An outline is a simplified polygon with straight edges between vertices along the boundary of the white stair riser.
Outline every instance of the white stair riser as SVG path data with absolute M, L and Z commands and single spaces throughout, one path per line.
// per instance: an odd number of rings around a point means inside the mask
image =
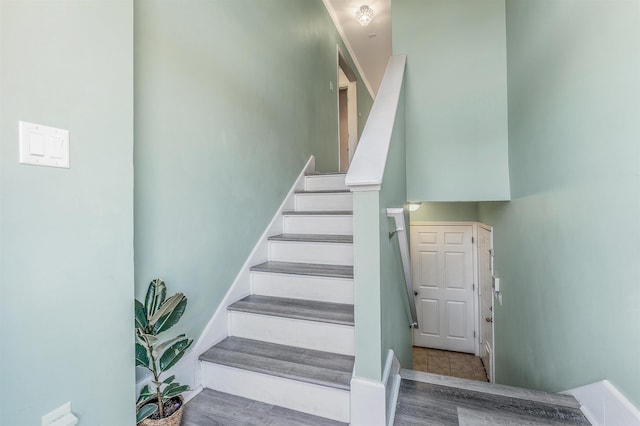
M 353 219 L 351 215 L 346 216 L 336 215 L 319 216 L 309 215 L 292 215 L 283 217 L 283 232 L 297 234 L 322 234 L 351 235 L 353 232 Z
M 353 266 L 353 244 L 319 243 L 307 242 L 277 241 L 269 241 L 269 260 L 274 261 L 291 262 Z
M 345 390 L 327 387 L 249 371 L 221 365 L 202 362 L 202 383 L 204 387 L 231 394 L 315 415 L 346 423 L 350 422 L 350 393 Z
M 311 175 L 305 177 L 305 190 L 309 191 L 332 190 L 349 190 L 345 183 L 345 174 L 341 175 Z
M 321 211 L 352 210 L 353 203 L 352 199 L 352 195 L 349 191 L 348 193 L 335 193 L 295 194 L 295 210 L 302 211 Z
M 251 276 L 252 288 L 252 294 L 276 297 L 280 297 L 337 303 L 350 304 L 354 304 L 353 289 L 353 279 L 348 279 L 280 274 L 252 272 Z
M 354 356 L 354 327 L 345 325 L 295 319 L 235 311 L 229 311 L 229 335 L 279 344 Z

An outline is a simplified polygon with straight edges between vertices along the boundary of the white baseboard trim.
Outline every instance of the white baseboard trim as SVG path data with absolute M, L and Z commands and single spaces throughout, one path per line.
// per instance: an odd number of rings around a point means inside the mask
M 385 366 L 383 377 L 386 393 L 385 397 L 386 417 L 386 422 L 387 426 L 392 426 L 394 423 L 395 414 L 400 387 L 401 379 L 399 372 L 400 368 L 400 364 L 393 351 L 390 348 Z
M 386 409 L 385 404 L 385 388 L 382 382 L 358 377 L 352 377 L 350 385 L 351 397 L 351 426 L 385 426 Z
M 399 373 L 400 365 L 392 350 L 389 350 L 383 373 L 382 382 L 353 376 L 351 383 L 351 426 L 389 426 L 393 424 L 401 379 Z
M 607 380 L 598 382 L 568 390 L 562 393 L 573 395 L 582 405 L 581 409 L 589 421 L 595 426 L 640 425 L 640 410 L 631 403 L 612 383 Z

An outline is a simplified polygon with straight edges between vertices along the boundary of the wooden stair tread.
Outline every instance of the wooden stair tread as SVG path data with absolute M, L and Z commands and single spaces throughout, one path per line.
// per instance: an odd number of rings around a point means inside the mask
M 278 235 L 270 236 L 267 240 L 274 241 L 303 242 L 333 243 L 353 244 L 353 235 L 310 234 L 280 234 Z
M 347 424 L 285 408 L 209 389 L 205 389 L 185 405 L 182 426 L 199 426 L 222 425 L 231 426 L 264 425 L 295 426 L 303 425 L 324 426 L 347 426 Z
M 283 216 L 352 216 L 353 212 L 349 210 L 337 210 L 333 211 L 331 210 L 317 211 L 309 210 L 311 211 L 297 210 L 288 210 L 282 212 Z
M 352 279 L 353 277 L 353 266 L 316 264 L 292 262 L 268 261 L 250 268 L 251 271 L 272 273 L 298 275 L 305 275 Z
M 227 310 L 242 312 L 281 317 L 351 326 L 354 326 L 354 310 L 353 305 L 324 302 L 300 299 L 294 299 L 257 295 L 250 295 L 230 305 Z
M 203 361 L 304 382 L 345 390 L 349 390 L 355 357 L 350 356 L 277 344 L 231 336 L 225 339 L 202 354 L 199 359 Z
M 295 191 L 295 194 L 306 194 L 310 195 L 315 194 L 347 194 L 351 193 L 351 191 L 347 189 L 326 189 L 324 190 L 301 190 Z

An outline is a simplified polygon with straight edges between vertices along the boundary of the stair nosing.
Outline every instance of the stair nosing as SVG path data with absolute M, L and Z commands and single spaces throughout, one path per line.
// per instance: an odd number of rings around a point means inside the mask
M 325 210 L 321 211 L 309 210 L 310 211 L 302 210 L 287 210 L 282 212 L 282 216 L 353 216 L 353 210 Z
M 353 235 L 325 234 L 294 234 L 280 233 L 282 234 L 273 235 L 268 237 L 268 241 L 281 242 L 298 242 L 305 243 L 338 244 L 353 245 Z M 344 238 L 344 240 L 340 242 L 339 238 Z
M 301 190 L 295 191 L 296 196 L 297 195 L 307 195 L 320 194 L 324 195 L 329 194 L 350 194 L 351 192 L 350 190 L 346 189 L 328 189 L 326 190 Z
M 305 174 L 305 177 L 317 177 L 336 176 L 346 176 L 347 172 L 310 172 Z
M 316 309 L 311 307 L 301 307 L 307 311 L 302 313 L 280 312 L 264 310 L 260 310 L 257 305 L 253 307 L 241 306 L 245 303 L 250 303 L 253 301 L 247 301 L 248 298 L 260 299 L 265 302 L 263 306 L 269 306 L 269 301 L 286 301 L 292 304 L 299 304 L 303 301 L 309 302 L 315 305 L 323 305 L 326 307 L 333 305 L 349 306 L 353 308 L 353 304 L 348 304 L 328 302 L 314 301 L 306 299 L 296 299 L 279 297 L 256 295 L 250 295 L 233 303 L 226 308 L 230 311 L 247 313 L 251 314 L 293 319 L 317 323 L 322 323 L 350 327 L 354 327 L 355 323 L 354 313 L 351 311 L 351 319 L 338 319 L 326 317 L 313 316 L 311 312 Z M 263 302 L 252 302 L 258 305 Z
M 351 376 L 353 373 L 313 366 L 302 363 L 280 360 L 242 352 L 235 351 L 223 348 L 217 348 L 214 346 L 199 357 L 200 361 L 221 365 L 232 368 L 288 379 L 341 390 L 350 390 L 350 384 L 341 382 L 337 382 L 306 375 L 302 375 L 276 369 L 244 364 L 241 362 L 234 362 L 230 360 L 220 359 L 207 359 L 206 354 L 213 350 L 218 353 L 234 354 L 234 360 L 251 360 L 258 361 L 267 359 L 284 369 L 285 367 L 304 366 L 315 371 L 324 370 L 335 373 L 342 376 Z
M 250 267 L 250 272 L 276 273 L 280 274 L 309 276 L 326 277 L 336 278 L 353 279 L 353 266 L 349 265 L 332 265 L 290 262 L 268 261 L 257 265 Z M 346 269 L 351 268 L 351 272 L 346 274 L 326 271 L 327 267 L 334 267 L 338 269 Z M 280 266 L 284 269 L 276 270 L 272 270 L 264 269 L 268 266 Z M 285 265 L 299 268 L 296 270 L 286 270 Z M 313 266 L 313 269 L 304 269 L 305 266 Z M 321 270 L 325 268 L 325 272 Z

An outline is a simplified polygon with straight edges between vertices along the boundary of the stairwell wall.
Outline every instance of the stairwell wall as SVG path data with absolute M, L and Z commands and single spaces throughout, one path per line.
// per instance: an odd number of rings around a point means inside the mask
M 505 0 L 393 0 L 392 13 L 394 54 L 407 54 L 406 88 L 407 184 L 408 199 L 414 201 L 460 201 L 509 200 L 505 18 Z
M 507 0 L 507 17 L 510 162 L 512 201 L 508 203 L 480 203 L 480 220 L 494 226 L 495 264 L 503 295 L 503 305 L 497 304 L 495 328 L 496 380 L 502 383 L 553 391 L 559 391 L 609 378 L 635 405 L 640 405 L 640 261 L 640 70 L 640 1 Z
M 133 322 L 133 0 L 96 1 L 61 1 L 1 0 L 0 7 L 0 322 L 3 331 L 0 346 L 0 424 L 5 425 L 41 425 L 41 417 L 70 400 L 73 411 L 83 425 L 132 425 L 135 421 Z M 70 133 L 70 169 L 18 164 L 18 120 L 67 129 Z
M 410 213 L 411 222 L 444 221 L 461 221 L 478 222 L 479 204 L 471 202 L 425 202 L 415 211 Z
M 260 2 L 246 0 L 226 1 L 175 1 L 136 0 L 135 5 L 135 167 L 135 227 L 136 295 L 141 298 L 148 282 L 157 275 L 166 280 L 170 292 L 183 291 L 189 299 L 189 306 L 178 328 L 196 339 L 218 306 L 294 181 L 311 154 L 316 155 L 316 169 L 320 171 L 338 170 L 337 43 L 346 56 L 346 50 L 322 1 L 279 0 Z M 358 108 L 365 119 L 372 102 L 363 85 L 359 84 Z

